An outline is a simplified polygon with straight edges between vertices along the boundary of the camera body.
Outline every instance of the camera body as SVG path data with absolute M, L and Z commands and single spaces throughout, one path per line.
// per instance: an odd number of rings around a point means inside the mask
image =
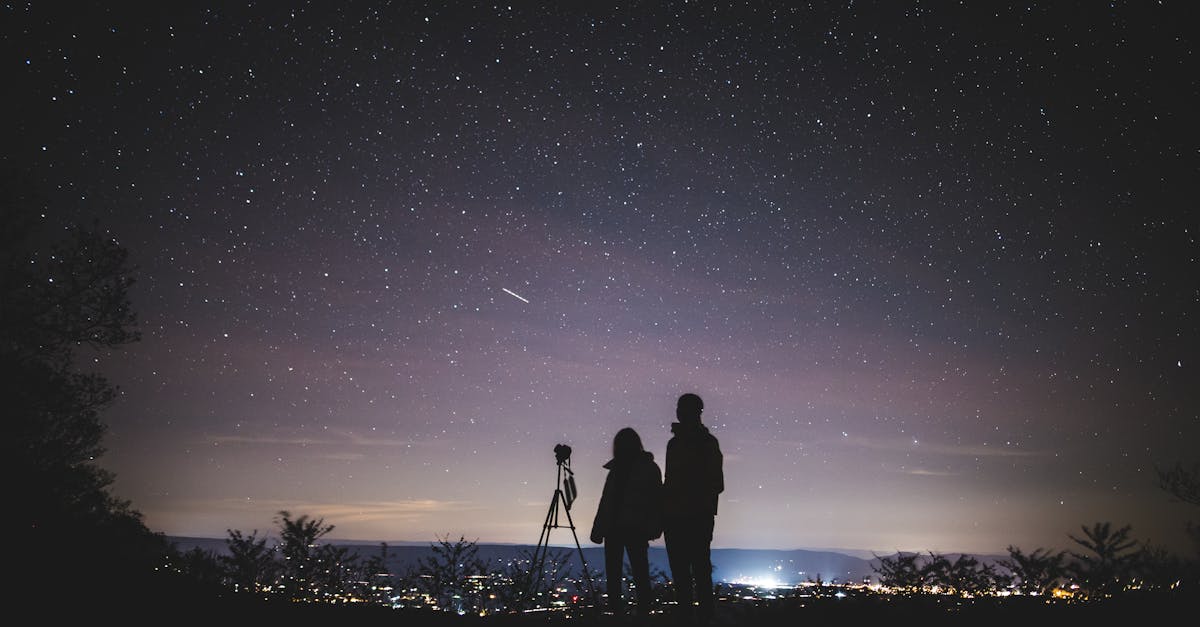
M 557 464 L 561 465 L 568 462 L 572 452 L 572 450 L 570 446 L 563 444 L 559 444 L 554 447 L 554 450 Z

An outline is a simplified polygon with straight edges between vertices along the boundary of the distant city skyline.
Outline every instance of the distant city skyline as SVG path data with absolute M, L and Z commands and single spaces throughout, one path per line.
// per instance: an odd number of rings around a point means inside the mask
M 585 547 L 614 433 L 632 426 L 661 464 L 678 395 L 697 392 L 725 454 L 726 492 L 721 495 L 714 547 L 1002 553 L 1006 546 L 1068 548 L 1085 523 L 1132 524 L 1134 538 L 1185 550 L 1185 523 L 1200 516 L 1157 487 L 1155 467 L 1196 461 L 1199 436 L 1200 213 L 1195 210 L 1197 78 L 1194 20 L 1188 3 L 856 4 L 804 7 L 772 2 L 742 7 L 667 2 L 620 9 L 450 4 L 275 6 L 11 5 L 0 10 L 9 88 L 2 167 L 30 211 L 50 230 L 93 222 L 129 249 L 142 341 L 116 351 L 80 356 L 119 387 L 100 464 L 117 474 L 113 490 L 166 535 L 222 538 L 228 529 L 271 531 L 278 510 L 326 519 L 336 539 L 426 542 L 442 536 L 534 545 L 555 486 L 555 444 L 570 444 L 579 495 L 571 513 Z
M 719 581 L 749 585 L 791 585 L 815 579 L 819 574 L 825 582 L 835 579 L 844 582 L 860 583 L 866 576 L 877 580 L 877 574 L 871 564 L 878 564 L 878 558 L 890 558 L 893 554 L 856 554 L 822 550 L 736 549 L 715 549 L 713 554 L 714 572 Z M 534 544 L 506 544 L 480 543 L 475 546 L 477 557 L 486 564 L 484 571 L 494 573 L 504 571 L 503 565 L 515 561 L 527 563 Z M 393 573 L 405 572 L 420 560 L 431 557 L 430 545 L 437 542 L 388 544 L 387 569 Z M 219 555 L 224 554 L 229 550 L 225 540 L 216 538 L 168 537 L 183 553 L 197 548 Z M 382 556 L 379 544 L 353 541 L 346 542 L 325 538 L 321 544 L 336 544 L 348 548 L 361 559 Z M 564 558 L 559 564 L 578 575 L 581 561 L 573 543 L 569 546 L 555 546 L 553 553 Z M 649 551 L 651 572 L 670 573 L 665 549 L 660 545 Z M 603 569 L 603 547 L 599 545 L 583 546 L 584 558 L 592 569 Z M 1007 557 L 1006 555 L 980 556 L 983 560 Z

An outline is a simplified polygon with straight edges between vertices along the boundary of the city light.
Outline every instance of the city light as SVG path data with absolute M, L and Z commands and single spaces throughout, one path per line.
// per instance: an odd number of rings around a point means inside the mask
M 730 582 L 741 586 L 746 586 L 764 589 L 776 589 L 785 587 L 788 584 L 783 583 L 774 574 L 760 574 L 762 575 L 745 576 L 737 578 Z

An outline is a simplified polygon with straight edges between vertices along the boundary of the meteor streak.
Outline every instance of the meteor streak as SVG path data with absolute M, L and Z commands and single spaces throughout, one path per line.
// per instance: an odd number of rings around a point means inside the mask
M 503 291 L 527 304 L 530 302 L 530 301 L 510 290 L 506 288 L 502 288 Z

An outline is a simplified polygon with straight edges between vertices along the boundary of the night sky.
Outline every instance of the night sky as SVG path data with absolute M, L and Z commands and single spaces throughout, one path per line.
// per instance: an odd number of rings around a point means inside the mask
M 555 485 L 555 444 L 570 444 L 580 494 L 571 512 L 585 544 L 615 432 L 631 425 L 661 464 L 678 395 L 697 392 L 726 459 L 715 547 L 1002 552 L 1006 546 L 1068 548 L 1083 523 L 1132 524 L 1135 538 L 1183 548 L 1185 521 L 1197 515 L 1156 486 L 1154 468 L 1200 457 L 1197 314 L 1200 296 L 1197 22 L 1190 3 L 888 3 L 809 7 L 778 4 L 641 3 L 611 7 L 332 3 L 304 7 L 15 3 L 0 6 L 4 75 L 2 167 L 49 229 L 93 221 L 131 251 L 142 342 L 82 358 L 123 392 L 108 412 L 103 466 L 117 473 L 113 491 L 143 513 L 153 531 L 224 538 L 227 529 L 271 531 L 277 510 L 326 518 L 338 538 L 426 542 L 447 534 L 488 542 L 536 543 Z

